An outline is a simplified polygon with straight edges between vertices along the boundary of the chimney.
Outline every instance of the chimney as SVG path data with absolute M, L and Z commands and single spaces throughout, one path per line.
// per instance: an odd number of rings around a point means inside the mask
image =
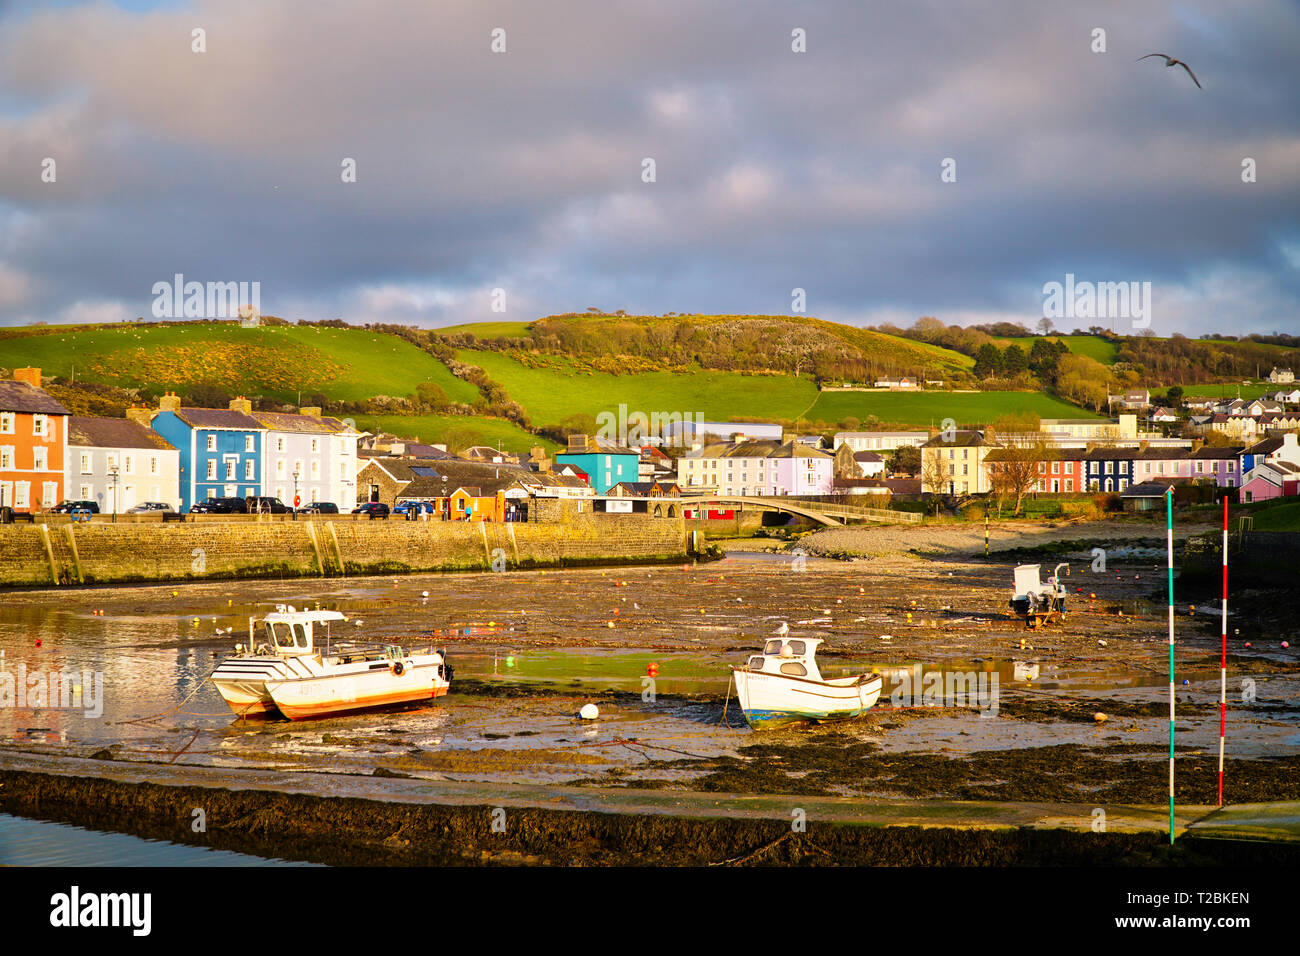
M 13 374 L 13 380 L 26 383 L 35 388 L 41 388 L 41 368 L 27 367 L 25 368 L 15 368 Z
M 180 397 L 169 391 L 163 396 L 159 397 L 159 411 L 177 413 L 182 407 Z
M 142 425 L 147 428 L 151 426 L 153 416 L 157 413 L 153 410 L 145 407 L 129 407 L 126 412 L 126 418 L 137 423 Z
M 322 414 L 322 408 L 319 406 L 304 406 L 299 408 L 299 413 L 302 415 L 319 419 Z
M 229 405 L 229 409 L 241 412 L 247 415 L 252 411 L 251 401 L 240 395 L 230 401 Z

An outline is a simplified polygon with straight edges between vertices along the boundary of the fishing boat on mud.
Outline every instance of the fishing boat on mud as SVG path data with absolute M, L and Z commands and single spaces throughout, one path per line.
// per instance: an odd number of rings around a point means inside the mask
M 453 673 L 443 651 L 430 648 L 415 649 L 392 643 L 334 639 L 330 625 L 348 620 L 341 612 L 329 610 L 296 610 L 291 606 L 280 605 L 262 620 L 262 641 L 257 642 L 254 621 L 250 618 L 249 645 L 237 645 L 235 655 L 224 660 L 209 678 L 236 715 L 282 716 L 294 721 L 438 698 L 448 692 Z
M 822 678 L 815 657 L 821 638 L 779 638 L 767 639 L 761 654 L 751 655 L 745 664 L 731 667 L 739 702 L 747 722 L 753 728 L 772 727 L 799 721 L 834 721 L 860 716 L 876 704 L 882 688 L 882 679 L 879 675 L 867 674 L 827 680 Z

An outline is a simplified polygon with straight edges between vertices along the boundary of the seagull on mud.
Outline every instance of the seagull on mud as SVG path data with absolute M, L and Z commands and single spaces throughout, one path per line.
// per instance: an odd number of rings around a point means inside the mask
M 788 623 L 783 621 L 780 625 L 774 632 L 775 635 L 780 636 L 784 636 L 789 633 Z
M 1201 85 L 1190 68 L 1185 62 L 1162 53 L 1151 53 L 1137 59 L 1139 60 L 1151 57 L 1163 57 L 1165 60 L 1165 67 L 1171 67 L 1180 66 L 1186 70 L 1198 88 L 1203 89 Z

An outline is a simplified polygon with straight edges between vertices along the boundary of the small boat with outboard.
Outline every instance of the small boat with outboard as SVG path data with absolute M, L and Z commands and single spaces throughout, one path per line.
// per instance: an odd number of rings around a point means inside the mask
M 767 639 L 761 654 L 751 655 L 745 664 L 731 667 L 738 700 L 747 721 L 752 728 L 777 726 L 797 721 L 834 721 L 860 716 L 876 704 L 884 682 L 878 674 L 866 674 L 826 680 L 822 677 L 815 657 L 817 647 L 824 642 L 819 638 L 792 638 L 783 636 Z
M 336 610 L 296 610 L 293 606 L 279 605 L 261 621 L 262 636 L 259 642 L 254 620 L 250 617 L 248 645 L 236 645 L 236 653 L 222 662 L 209 678 L 236 715 L 281 715 L 294 721 L 438 698 L 448 692 L 453 673 L 444 651 L 385 642 L 335 639 L 330 626 L 348 619 Z

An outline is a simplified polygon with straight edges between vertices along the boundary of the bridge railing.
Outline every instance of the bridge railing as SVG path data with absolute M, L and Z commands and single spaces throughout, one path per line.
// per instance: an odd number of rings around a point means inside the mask
M 915 524 L 921 522 L 922 514 L 879 508 L 848 502 L 840 502 L 790 496 L 685 495 L 681 499 L 685 504 L 692 501 L 725 503 L 730 502 L 747 503 L 779 509 L 798 508 L 834 517 L 852 517 L 891 522 Z

